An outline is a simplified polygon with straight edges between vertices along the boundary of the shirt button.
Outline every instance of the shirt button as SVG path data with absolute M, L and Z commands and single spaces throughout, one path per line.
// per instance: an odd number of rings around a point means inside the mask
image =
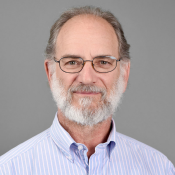
M 78 147 L 79 150 L 82 150 L 83 148 L 82 144 L 81 146 L 80 144 Z
M 71 156 L 67 156 L 68 159 L 71 160 L 72 160 L 72 157 Z

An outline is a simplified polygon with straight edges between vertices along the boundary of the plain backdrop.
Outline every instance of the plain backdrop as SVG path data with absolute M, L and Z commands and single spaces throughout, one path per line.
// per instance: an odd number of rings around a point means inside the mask
M 136 139 L 159 150 L 164 154 L 175 164 L 175 97 L 175 34 L 175 0 L 96 0 L 76 0 L 72 1 L 68 0 L 7 0 L 1 0 L 0 3 L 0 155 L 1 155 L 21 143 L 46 129 L 51 125 L 57 109 L 50 92 L 44 68 L 44 52 L 49 36 L 49 29 L 62 12 L 72 7 L 88 5 L 92 5 L 101 7 L 114 13 L 122 25 L 128 42 L 131 46 L 131 69 L 129 83 L 128 87 L 118 111 L 114 115 L 117 131 Z

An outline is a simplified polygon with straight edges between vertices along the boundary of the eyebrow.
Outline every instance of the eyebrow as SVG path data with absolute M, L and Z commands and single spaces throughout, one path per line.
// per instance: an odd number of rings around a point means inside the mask
M 78 55 L 68 54 L 66 54 L 61 57 L 62 58 L 67 57 L 80 58 L 84 58 Z M 104 55 L 104 54 L 100 55 L 96 55 L 95 57 L 92 58 L 98 57 L 102 57 L 111 56 L 113 55 L 107 54 Z
M 80 58 L 82 57 L 78 55 L 66 54 L 62 56 L 62 58 L 67 57 L 76 57 Z

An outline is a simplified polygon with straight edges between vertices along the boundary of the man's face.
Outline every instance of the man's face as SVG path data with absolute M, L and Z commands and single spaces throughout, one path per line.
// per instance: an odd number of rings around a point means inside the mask
M 123 84 L 118 95 L 117 91 L 119 87 L 119 82 L 117 86 L 117 82 L 120 76 L 120 87 L 123 83 L 123 79 L 120 75 L 120 64 L 119 61 L 116 68 L 114 71 L 107 73 L 99 73 L 94 70 L 91 63 L 87 62 L 81 72 L 73 74 L 66 73 L 61 70 L 58 63 L 56 66 L 56 71 L 54 75 L 54 81 L 58 80 L 57 84 L 56 86 L 51 84 L 52 91 L 56 91 L 56 87 L 62 89 L 59 95 L 69 100 L 69 104 L 67 106 L 72 106 L 76 109 L 81 109 L 85 106 L 84 110 L 89 110 L 88 115 L 93 113 L 100 108 L 103 109 L 106 103 L 106 108 L 113 95 L 119 96 L 123 93 L 124 89 Z M 113 28 L 104 19 L 91 16 L 90 15 L 86 16 L 81 15 L 73 18 L 66 22 L 60 31 L 57 38 L 56 47 L 56 54 L 55 56 L 58 60 L 65 56 L 70 55 L 74 55 L 82 58 L 85 60 L 91 60 L 97 56 L 108 55 L 116 57 L 117 59 L 119 58 L 118 45 L 118 40 Z M 111 115 L 108 111 L 106 115 Z M 99 90 L 94 90 L 95 87 Z M 59 104 L 57 108 L 60 108 Z

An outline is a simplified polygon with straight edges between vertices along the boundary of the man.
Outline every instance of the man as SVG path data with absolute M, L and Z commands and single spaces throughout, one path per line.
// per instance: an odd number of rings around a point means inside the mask
M 75 175 L 90 174 L 96 174 L 100 175 L 113 174 L 124 175 L 137 174 L 162 175 L 164 174 L 171 175 L 175 174 L 175 170 L 172 164 L 164 155 L 152 148 L 135 140 L 116 132 L 112 115 L 116 109 L 125 90 L 128 82 L 130 66 L 129 47 L 123 33 L 121 26 L 115 17 L 109 12 L 102 11 L 101 9 L 92 7 L 83 7 L 79 8 L 75 8 L 63 14 L 55 23 L 51 28 L 50 37 L 46 50 L 45 68 L 52 94 L 58 108 L 55 118 L 52 125 L 49 129 L 27 141 L 2 156 L 0 160 L 0 174 L 30 175 L 33 174 L 41 175 L 48 174 L 60 174 L 64 175 L 71 174 Z

